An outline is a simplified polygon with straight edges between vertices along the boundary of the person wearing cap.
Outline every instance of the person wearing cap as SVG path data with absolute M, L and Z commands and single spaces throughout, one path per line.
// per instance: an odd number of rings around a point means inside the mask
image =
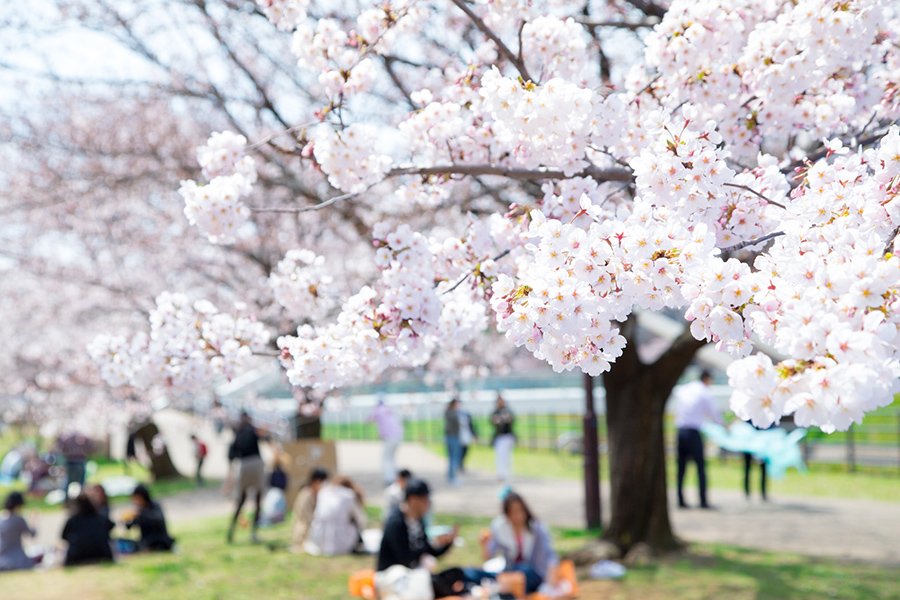
M 377 561 L 377 571 L 382 572 L 397 564 L 410 569 L 422 568 L 422 559 L 428 556 L 440 557 L 449 551 L 458 534 L 458 528 L 454 527 L 453 531 L 438 537 L 433 546 L 427 535 L 424 519 L 430 508 L 430 489 L 426 482 L 418 479 L 412 479 L 407 484 L 405 492 L 405 501 L 398 510 L 394 511 L 387 519 Z M 431 575 L 437 598 L 449 595 L 441 592 L 446 588 L 447 577 L 442 573 Z

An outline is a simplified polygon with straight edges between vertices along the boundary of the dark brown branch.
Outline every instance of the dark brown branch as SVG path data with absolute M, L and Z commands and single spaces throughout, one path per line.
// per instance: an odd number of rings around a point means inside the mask
M 526 68 L 523 60 L 507 46 L 491 28 L 468 6 L 464 0 L 451 0 L 455 5 L 466 14 L 475 26 L 479 30 L 496 44 L 501 54 L 509 60 L 517 70 L 524 80 L 528 81 L 532 80 Z
M 590 177 L 600 181 L 631 181 L 633 177 L 632 170 L 623 168 L 610 168 L 606 169 L 593 166 L 589 166 L 580 172 L 568 175 L 559 170 L 542 168 L 528 169 L 481 164 L 479 165 L 444 165 L 428 167 L 402 167 L 393 169 L 389 172 L 388 177 L 410 175 L 453 175 L 476 176 L 490 175 L 499 176 L 520 180 L 565 179 L 575 177 Z
M 461 278 L 452 286 L 448 289 L 443 292 L 443 294 L 447 294 L 453 291 L 459 287 L 463 283 L 474 273 L 475 269 L 473 269 L 468 272 Z M 495 262 L 503 258 L 508 255 L 512 251 L 508 249 L 491 258 Z
M 661 19 L 664 17 L 668 9 L 653 2 L 648 0 L 627 0 L 628 4 L 630 4 L 647 15 Z
M 726 254 L 759 244 L 784 235 L 783 231 L 777 231 L 758 238 L 742 242 L 724 249 L 722 249 L 722 255 Z
M 759 192 L 753 189 L 748 186 L 742 184 L 728 183 L 722 184 L 727 187 L 730 187 L 747 191 L 753 194 L 768 203 L 775 206 L 785 209 L 786 207 L 782 204 L 778 202 L 774 201 L 770 199 L 766 196 Z
M 634 31 L 640 29 L 651 28 L 658 24 L 658 21 L 648 21 L 632 22 L 618 21 L 600 20 L 586 18 L 582 19 L 579 19 L 578 22 L 590 28 L 597 28 L 601 27 L 625 29 Z

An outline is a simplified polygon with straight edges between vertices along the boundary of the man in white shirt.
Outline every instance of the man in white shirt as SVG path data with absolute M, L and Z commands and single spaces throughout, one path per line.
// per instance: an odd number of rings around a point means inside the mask
M 721 418 L 711 392 L 712 377 L 709 371 L 703 370 L 700 375 L 699 381 L 695 381 L 680 388 L 674 411 L 675 422 L 677 429 L 677 490 L 679 507 L 688 508 L 683 495 L 683 483 L 688 460 L 695 462 L 698 474 L 700 499 L 700 507 L 706 509 L 711 508 L 707 500 L 704 448 L 704 444 L 700 428 L 705 421 L 719 422 Z

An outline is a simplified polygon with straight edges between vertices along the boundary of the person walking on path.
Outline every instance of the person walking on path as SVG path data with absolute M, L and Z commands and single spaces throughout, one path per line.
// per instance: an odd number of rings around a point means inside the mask
M 461 446 L 459 468 L 460 473 L 465 473 L 465 461 L 470 446 L 478 441 L 477 430 L 474 421 L 470 413 L 460 405 L 459 411 L 460 427 L 460 442 Z
M 208 446 L 194 434 L 191 434 L 190 439 L 194 445 L 196 464 L 196 482 L 198 486 L 203 486 L 202 472 L 202 468 L 208 453 Z
M 4 503 L 4 512 L 0 516 L 0 571 L 6 571 L 30 569 L 34 567 L 35 561 L 25 554 L 22 542 L 23 535 L 35 536 L 36 532 L 20 514 L 21 510 L 25 503 L 23 495 L 18 492 L 11 492 Z
M 78 494 L 83 489 L 86 477 L 86 467 L 87 459 L 93 449 L 93 444 L 87 437 L 79 433 L 74 433 L 58 437 L 57 447 L 65 460 L 65 499 L 69 500 L 70 488 L 73 483 L 78 483 Z
M 380 395 L 377 405 L 369 417 L 369 421 L 375 423 L 381 440 L 383 444 L 382 455 L 382 476 L 384 485 L 389 486 L 396 478 L 396 453 L 403 439 L 404 433 L 402 420 L 391 407 L 387 405 L 384 396 Z
M 701 372 L 699 380 L 686 385 L 680 390 L 675 406 L 674 413 L 677 430 L 677 485 L 678 505 L 682 508 L 690 508 L 684 500 L 683 485 L 688 460 L 696 464 L 699 485 L 700 507 L 706 509 L 711 508 L 707 496 L 707 484 L 705 468 L 704 443 L 700 430 L 703 423 L 709 421 L 720 422 L 721 418 L 711 392 L 712 374 L 705 370 Z
M 445 411 L 444 420 L 445 418 L 444 428 L 445 440 L 448 458 L 448 482 L 452 485 L 458 484 L 458 475 L 460 466 L 462 449 L 461 441 L 460 437 L 461 425 L 459 414 L 459 407 L 460 403 L 457 398 L 453 398 L 449 403 Z
M 491 423 L 494 429 L 492 444 L 495 451 L 495 461 L 498 480 L 509 483 L 512 476 L 512 454 L 516 439 L 514 432 L 514 415 L 507 406 L 503 397 L 499 392 L 497 395 L 495 408 L 491 415 Z
M 251 534 L 251 539 L 254 543 L 258 542 L 258 530 L 261 511 L 262 495 L 265 485 L 265 465 L 260 454 L 259 443 L 261 438 L 248 413 L 242 412 L 240 418 L 240 422 L 236 430 L 234 440 L 229 449 L 229 461 L 237 461 L 237 469 L 235 481 L 236 507 L 227 535 L 227 542 L 232 544 L 235 530 L 248 493 L 255 493 L 255 509 Z

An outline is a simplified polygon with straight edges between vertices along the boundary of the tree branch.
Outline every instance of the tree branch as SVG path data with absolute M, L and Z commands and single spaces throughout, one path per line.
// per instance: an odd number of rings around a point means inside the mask
M 722 255 L 748 247 L 756 245 L 784 235 L 784 232 L 780 231 L 776 231 L 755 239 L 742 242 L 721 250 Z
M 528 72 L 522 59 L 508 47 L 490 27 L 468 6 L 464 0 L 451 0 L 455 5 L 466 14 L 475 26 L 479 30 L 496 44 L 501 54 L 507 58 L 515 67 L 524 80 L 528 81 L 532 79 Z
M 648 0 L 625 0 L 631 5 L 644 13 L 644 14 L 662 19 L 665 15 L 668 9 L 653 2 Z
M 473 274 L 475 270 L 474 268 L 468 272 L 461 278 L 451 287 L 443 292 L 443 294 L 447 294 L 453 291 L 459 287 L 463 283 Z M 508 255 L 511 251 L 511 249 L 507 249 L 490 259 L 496 262 Z
M 753 194 L 763 200 L 769 204 L 785 209 L 786 207 L 782 204 L 778 202 L 774 201 L 770 199 L 766 196 L 759 192 L 753 189 L 748 186 L 742 184 L 728 183 L 722 184 L 727 187 L 730 187 L 747 191 Z
M 388 177 L 411 175 L 458 175 L 471 176 L 494 175 L 520 180 L 561 179 L 566 179 L 574 177 L 590 177 L 600 181 L 631 181 L 633 176 L 632 170 L 623 168 L 600 168 L 592 165 L 577 173 L 567 174 L 559 170 L 542 168 L 532 169 L 526 169 L 485 164 L 475 165 L 456 165 L 452 164 L 428 167 L 402 167 L 394 168 L 388 173 Z

